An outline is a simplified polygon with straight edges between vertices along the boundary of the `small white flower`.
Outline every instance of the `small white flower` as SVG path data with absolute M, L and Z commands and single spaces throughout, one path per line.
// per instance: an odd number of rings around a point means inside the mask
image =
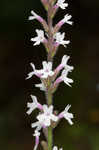
M 70 56 L 65 55 L 62 57 L 62 61 L 61 62 L 55 70 L 54 72 L 58 74 L 60 71 L 61 70 L 64 68 L 67 72 L 71 72 L 74 68 L 73 66 L 69 66 L 67 63 L 70 58 Z
M 43 107 L 42 106 L 40 103 L 38 103 L 36 96 L 31 95 L 31 97 L 33 101 L 32 103 L 27 103 L 27 107 L 30 109 L 26 112 L 29 116 L 32 112 L 32 111 L 36 109 L 37 108 L 41 110 L 42 110 Z
M 31 38 L 31 41 L 35 42 L 34 45 L 35 47 L 35 45 L 39 45 L 39 44 L 44 42 L 45 38 L 44 35 L 44 31 L 42 30 L 36 29 L 37 37 Z
M 68 83 L 73 83 L 73 80 L 67 77 L 68 73 L 68 71 L 67 70 L 63 70 L 60 78 L 61 78 L 62 82 L 63 80 L 64 82 L 65 83 L 69 86 L 71 87 L 72 86 Z
M 33 69 L 33 71 L 29 73 L 27 78 L 25 79 L 29 79 L 34 75 L 35 75 L 39 77 L 42 75 L 43 71 L 42 69 L 40 70 L 35 69 L 35 65 L 32 63 L 30 63 L 30 64 Z
M 63 45 L 65 48 L 66 46 L 66 45 L 70 43 L 69 39 L 68 41 L 64 40 L 65 36 L 65 32 L 61 34 L 62 33 L 58 32 L 54 35 L 54 37 L 57 43 Z
M 47 105 L 43 105 L 43 109 L 44 113 L 38 115 L 37 118 L 39 121 L 40 122 L 46 127 L 50 126 L 51 124 L 51 120 L 56 122 L 57 120 L 58 122 L 58 117 L 53 114 L 53 106 L 52 105 L 48 107 Z
M 67 65 L 67 63 L 70 58 L 70 56 L 64 55 L 62 58 L 61 64 L 64 68 L 66 70 L 69 72 L 70 72 L 75 68 L 72 66 Z
M 35 75 L 40 78 L 47 78 L 49 76 L 53 76 L 54 74 L 54 72 L 52 70 L 52 62 L 48 62 L 48 63 L 45 61 L 42 62 L 43 67 L 44 68 L 39 70 L 35 69 L 35 67 L 33 63 L 30 63 L 31 67 L 32 65 L 33 71 L 29 73 L 27 78 L 25 79 L 28 79 L 32 77 L 34 75 Z
M 57 116 L 53 114 L 53 105 L 51 105 L 48 107 L 47 105 L 43 105 L 43 110 L 45 115 L 47 116 L 52 120 L 56 122 L 58 119 L 58 117 Z
M 51 125 L 51 121 L 57 122 L 58 121 L 58 117 L 57 116 L 53 114 L 53 106 L 52 105 L 48 107 L 47 105 L 43 105 L 43 113 L 42 113 L 37 116 L 37 119 L 38 121 L 34 123 L 33 122 L 31 126 L 33 127 L 31 128 L 36 128 L 34 127 L 38 128 L 35 130 L 40 130 L 43 126 L 43 128 L 48 127 Z
M 43 127 L 47 127 L 51 125 L 51 123 L 50 116 L 46 116 L 45 114 L 41 114 L 37 116 L 37 118 L 42 126 Z
M 58 150 L 58 148 L 59 147 L 55 146 L 54 145 L 53 150 Z M 61 147 L 59 150 L 63 150 Z
M 64 19 L 62 19 L 63 22 L 71 25 L 73 24 L 73 22 L 69 20 L 73 17 L 70 15 L 66 14 L 64 17 Z
M 32 103 L 27 103 L 27 107 L 30 109 L 26 112 L 29 116 L 31 114 L 33 110 L 35 110 L 38 106 L 37 98 L 35 96 L 31 95 L 31 97 L 33 101 Z
M 46 91 L 46 86 L 45 88 L 44 83 L 39 83 L 41 84 L 35 84 L 35 88 L 36 87 L 40 88 L 41 91 Z
M 64 8 L 68 7 L 68 3 L 65 3 L 65 0 L 58 0 L 56 4 L 62 9 L 66 9 Z
M 59 116 L 63 117 L 68 121 L 70 125 L 73 125 L 73 123 L 71 119 L 73 119 L 74 118 L 72 113 L 69 113 L 68 110 L 70 109 L 71 105 L 67 105 L 65 109 Z
M 38 15 L 32 10 L 31 12 L 32 16 L 29 16 L 28 20 L 33 20 L 38 18 Z
M 52 70 L 52 62 L 48 62 L 48 63 L 45 61 L 42 62 L 43 68 L 43 72 L 41 78 L 47 78 L 49 76 L 53 76 L 54 74 L 54 72 Z

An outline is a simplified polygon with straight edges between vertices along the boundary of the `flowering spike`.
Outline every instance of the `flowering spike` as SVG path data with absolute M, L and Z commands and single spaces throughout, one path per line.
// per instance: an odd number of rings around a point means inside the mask
M 61 119 L 64 118 L 67 120 L 70 125 L 73 125 L 72 118 L 73 120 L 73 114 L 68 112 L 71 106 L 72 105 L 67 105 L 65 109 L 60 113 L 59 112 L 59 115 L 57 110 L 53 110 L 54 106 L 52 105 L 53 103 L 53 94 L 56 90 L 61 82 L 63 82 L 69 86 L 71 87 L 71 83 L 73 83 L 73 79 L 68 78 L 69 71 L 70 73 L 74 68 L 73 66 L 69 66 L 68 63 L 69 58 L 70 60 L 70 56 L 65 55 L 63 56 L 60 64 L 53 71 L 53 59 L 60 45 L 64 45 L 62 46 L 66 47 L 70 42 L 69 40 L 65 40 L 65 32 L 61 33 L 62 32 L 58 32 L 65 23 L 72 25 L 72 21 L 71 20 L 72 16 L 68 14 L 66 14 L 53 28 L 53 18 L 59 8 L 63 9 L 63 10 L 67 8 L 69 4 L 64 1 L 66 0 L 41 0 L 42 3 L 47 12 L 47 22 L 40 16 L 37 14 L 32 10 L 31 12 L 31 16 L 29 16 L 28 20 L 33 20 L 35 19 L 39 21 L 43 26 L 44 30 L 36 29 L 37 36 L 36 37 L 32 37 L 31 40 L 32 41 L 34 46 L 42 44 L 45 46 L 47 54 L 47 59 L 46 61 L 42 61 L 42 68 L 40 69 L 36 69 L 34 64 L 30 63 L 31 66 L 33 70 L 29 73 L 27 79 L 31 78 L 34 75 L 38 77 L 40 79 L 41 83 L 39 84 L 35 84 L 35 88 L 36 87 L 40 88 L 40 90 L 44 91 L 46 96 L 46 104 L 42 105 L 38 102 L 36 96 L 31 95 L 32 101 L 33 102 L 28 102 L 27 105 L 28 109 L 26 113 L 29 115 L 37 108 L 39 112 L 36 117 L 37 121 L 31 124 L 31 127 L 36 129 L 33 135 L 35 138 L 35 145 L 33 150 L 37 150 L 38 148 L 39 143 L 40 131 L 42 131 L 43 132 L 46 139 L 46 141 L 41 142 L 42 146 L 43 146 L 43 150 L 63 150 L 63 148 L 58 149 L 58 147 L 53 145 L 52 136 L 53 138 L 53 130 L 58 124 Z

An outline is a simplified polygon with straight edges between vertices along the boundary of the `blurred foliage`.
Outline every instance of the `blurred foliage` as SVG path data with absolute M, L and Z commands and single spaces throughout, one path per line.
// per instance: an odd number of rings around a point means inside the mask
M 28 117 L 25 112 L 26 112 L 26 103 L 31 100 L 29 95 L 32 93 L 37 96 L 39 101 L 43 104 L 45 103 L 45 99 L 44 94 L 38 89 L 34 88 L 34 84 L 40 81 L 35 77 L 25 82 L 25 78 L 27 74 L 31 69 L 29 65 L 30 61 L 34 62 L 37 68 L 40 68 L 42 60 L 46 60 L 46 54 L 43 46 L 34 47 L 30 41 L 30 37 L 35 36 L 35 28 L 42 28 L 37 21 L 29 22 L 27 19 L 30 14 L 31 9 L 45 17 L 45 12 L 39 0 L 33 1 L 35 0 L 25 1 L 23 6 L 23 1 L 9 1 L 5 0 L 1 2 L 0 9 L 0 71 L 1 69 L 0 78 L 1 79 L 0 86 L 0 148 L 4 150 L 33 150 L 34 139 L 32 136 L 33 131 L 30 127 L 31 122 L 35 121 L 35 116 L 37 113 L 37 111 L 33 112 L 33 116 Z M 62 147 L 63 145 L 64 150 L 99 150 L 99 83 L 99 17 L 99 0 L 70 0 L 69 5 L 68 12 L 73 15 L 74 26 L 72 28 L 65 25 L 61 31 L 65 31 L 68 39 L 71 39 L 71 43 L 66 50 L 61 46 L 55 58 L 54 68 L 58 63 L 59 65 L 62 55 L 66 54 L 71 56 L 70 64 L 75 66 L 75 70 L 69 75 L 74 79 L 74 83 L 72 89 L 63 84 L 61 84 L 54 96 L 54 100 L 55 108 L 61 111 L 68 104 L 72 104 L 71 110 L 74 114 L 74 124 L 71 128 L 65 120 L 61 121 L 59 125 L 54 131 L 54 139 L 55 145 Z M 64 13 L 61 9 L 54 19 L 55 23 L 63 17 Z M 24 16 L 24 22 L 22 21 Z M 24 33 L 24 39 L 22 38 Z M 43 136 L 40 138 L 43 139 Z M 38 148 L 41 150 L 41 147 Z

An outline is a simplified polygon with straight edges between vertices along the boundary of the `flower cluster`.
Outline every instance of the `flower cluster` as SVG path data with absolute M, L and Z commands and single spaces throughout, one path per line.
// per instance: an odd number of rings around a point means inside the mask
M 66 14 L 54 27 L 52 20 L 59 8 L 63 9 L 63 10 L 67 8 L 69 4 L 64 1 L 66 0 L 41 0 L 42 3 L 48 15 L 48 21 L 44 20 L 42 17 L 37 14 L 32 10 L 31 12 L 31 16 L 29 16 L 28 20 L 35 20 L 35 19 L 40 22 L 44 29 L 45 30 L 37 29 L 36 30 L 37 36 L 30 39 L 33 43 L 34 46 L 40 45 L 41 42 L 44 46 L 46 50 L 47 54 L 47 61 L 42 61 L 42 68 L 40 69 L 36 69 L 35 65 L 32 63 L 30 63 L 32 70 L 28 75 L 26 79 L 31 79 L 34 75 L 40 79 L 41 83 L 37 84 L 35 84 L 35 87 L 37 87 L 41 90 L 45 92 L 47 100 L 47 103 L 42 105 L 42 104 L 38 102 L 37 97 L 33 95 L 31 95 L 32 102 L 27 102 L 27 107 L 28 109 L 26 113 L 29 115 L 36 109 L 40 110 L 39 111 L 38 115 L 36 117 L 37 121 L 31 124 L 31 127 L 34 128 L 34 132 L 33 136 L 35 137 L 35 143 L 34 150 L 37 150 L 39 144 L 39 140 L 41 133 L 42 130 L 47 140 L 45 148 L 43 145 L 44 150 L 46 149 L 49 150 L 58 150 L 58 146 L 53 146 L 51 140 L 49 140 L 49 135 L 48 130 L 51 129 L 51 130 L 56 127 L 61 119 L 64 118 L 67 120 L 70 125 L 73 125 L 72 118 L 73 120 L 73 114 L 68 112 L 71 106 L 72 105 L 67 105 L 63 111 L 57 114 L 55 109 L 54 111 L 54 107 L 52 104 L 53 99 L 52 98 L 53 94 L 56 90 L 60 84 L 62 82 L 63 82 L 70 87 L 71 87 L 71 83 L 74 83 L 72 79 L 68 77 L 68 74 L 75 68 L 72 66 L 68 65 L 68 61 L 70 58 L 70 56 L 64 55 L 60 63 L 57 67 L 53 69 L 53 61 L 52 61 L 60 45 L 63 45 L 66 49 L 70 41 L 65 39 L 65 32 L 61 33 L 59 30 L 65 23 L 71 25 L 73 24 L 71 20 L 72 16 L 68 14 Z M 47 130 L 46 134 L 45 134 L 44 130 Z M 63 150 L 61 147 L 59 150 Z M 52 132 L 49 133 L 52 134 Z
M 63 82 L 69 86 L 71 86 L 70 83 L 73 83 L 73 80 L 67 77 L 69 72 L 71 72 L 72 71 L 74 67 L 73 66 L 69 66 L 67 63 L 70 57 L 66 55 L 64 55 L 61 62 L 56 69 L 52 70 L 52 62 L 48 62 L 44 61 L 42 63 L 43 68 L 39 70 L 35 69 L 35 67 L 33 63 L 30 64 L 33 70 L 33 71 L 29 73 L 27 78 L 25 79 L 28 79 L 32 77 L 34 75 L 36 75 L 39 79 L 40 77 L 40 79 L 42 83 L 38 84 L 35 85 L 35 86 L 40 88 L 41 90 L 46 91 L 48 87 L 48 78 L 51 78 L 52 82 L 53 81 L 51 85 L 50 84 L 50 88 L 51 90 L 55 90 L 55 89 L 59 84 L 60 82 L 65 81 Z M 61 74 L 62 75 L 58 76 L 61 70 L 62 70 Z
M 33 102 L 31 103 L 27 103 L 28 110 L 27 113 L 29 116 L 36 108 L 41 112 L 37 115 L 36 120 L 37 118 L 37 122 L 31 124 L 32 129 L 33 128 L 36 128 L 34 132 L 36 132 L 32 135 L 36 137 L 35 149 L 36 149 L 39 142 L 40 131 L 43 127 L 44 129 L 50 126 L 52 126 L 53 122 L 57 124 L 58 123 L 60 119 L 65 118 L 71 126 L 72 124 L 73 126 L 73 123 L 71 119 L 73 118 L 73 114 L 68 112 L 68 111 L 71 106 L 69 105 L 66 106 L 65 110 L 60 113 L 56 115 L 55 112 L 54 110 L 53 112 L 53 105 L 47 106 L 49 105 L 43 104 L 45 105 L 42 105 L 38 102 L 36 97 L 32 95 L 31 96 Z M 53 148 L 56 150 L 56 147 Z

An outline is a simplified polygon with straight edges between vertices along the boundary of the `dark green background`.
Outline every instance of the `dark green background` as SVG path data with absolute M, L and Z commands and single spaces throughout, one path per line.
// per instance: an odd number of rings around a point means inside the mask
M 26 113 L 27 108 L 26 107 L 27 102 L 30 101 L 30 94 L 33 94 L 37 96 L 39 101 L 43 104 L 45 103 L 44 93 L 38 89 L 34 87 L 34 84 L 39 83 L 39 79 L 35 77 L 29 80 L 25 81 L 27 73 L 31 71 L 31 67 L 29 65 L 30 61 L 35 63 L 37 69 L 41 67 L 41 62 L 46 59 L 46 53 L 44 48 L 42 45 L 34 47 L 30 41 L 31 37 L 36 35 L 35 28 L 42 29 L 42 28 L 37 21 L 28 21 L 27 19 L 30 14 L 30 10 L 34 9 L 33 10 L 44 17 L 46 20 L 44 9 L 39 0 L 18 1 L 9 1 L 5 0 L 1 1 L 0 8 L 0 149 L 5 150 L 33 150 L 34 139 L 32 136 L 34 130 L 30 128 L 30 124 L 35 121 L 36 110 L 31 116 L 27 116 Z M 63 83 L 60 86 L 54 96 L 54 101 L 55 109 L 62 111 L 67 104 L 71 104 L 72 106 L 70 110 L 74 115 L 74 125 L 70 126 L 65 120 L 62 120 L 59 125 L 54 131 L 54 139 L 55 145 L 61 146 L 66 150 L 99 150 L 99 0 L 68 0 L 69 4 L 69 7 L 67 11 L 60 10 L 54 19 L 54 24 L 58 21 L 63 18 L 64 14 L 67 12 L 73 15 L 73 19 L 74 23 L 73 27 L 66 25 L 65 24 L 61 30 L 66 32 L 67 39 L 71 39 L 71 43 L 66 50 L 61 46 L 55 58 L 54 67 L 56 67 L 60 62 L 63 55 L 66 54 L 71 56 L 69 63 L 75 67 L 75 70 L 70 75 L 71 78 L 74 79 L 74 83 L 71 88 L 67 86 Z M 41 146 L 37 149 L 41 150 Z M 40 137 L 43 139 L 43 136 Z

